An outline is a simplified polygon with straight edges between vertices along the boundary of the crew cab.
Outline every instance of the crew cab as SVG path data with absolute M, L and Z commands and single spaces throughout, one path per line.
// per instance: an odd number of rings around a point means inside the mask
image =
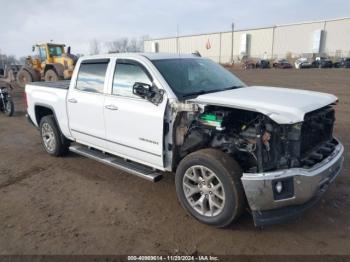
M 27 117 L 40 131 L 43 148 L 52 156 L 62 156 L 71 151 L 121 169 L 151 181 L 157 181 L 166 173 L 175 173 L 175 185 L 179 202 L 192 216 L 204 223 L 219 227 L 225 227 L 237 220 L 245 208 L 250 211 L 256 226 L 275 224 L 294 217 L 315 203 L 341 171 L 343 159 L 343 146 L 333 135 L 335 116 L 334 106 L 338 98 L 331 94 L 282 88 L 259 86 L 247 86 L 232 73 L 209 59 L 191 55 L 179 55 L 148 53 L 131 54 L 125 53 L 82 57 L 78 61 L 71 81 L 33 83 L 26 85 Z

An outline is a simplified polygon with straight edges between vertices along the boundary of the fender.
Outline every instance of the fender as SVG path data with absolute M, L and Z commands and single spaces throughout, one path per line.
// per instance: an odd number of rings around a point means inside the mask
M 36 109 L 39 105 L 39 107 L 44 107 L 51 110 L 52 112 L 56 123 L 61 135 L 61 140 L 63 143 L 65 137 L 62 132 L 59 122 L 57 119 L 55 111 L 53 107 L 49 105 L 42 103 L 35 103 L 34 105 L 35 121 L 37 124 L 38 129 L 40 129 L 40 123 L 38 121 L 37 116 Z
M 33 82 L 40 81 L 41 79 L 40 74 L 35 70 L 33 68 L 24 66 L 22 69 L 26 71 L 31 74 L 33 78 Z

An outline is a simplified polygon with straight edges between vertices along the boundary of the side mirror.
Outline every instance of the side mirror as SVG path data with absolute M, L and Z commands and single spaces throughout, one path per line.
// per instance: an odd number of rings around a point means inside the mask
M 133 94 L 147 100 L 156 105 L 160 104 L 163 100 L 164 90 L 160 89 L 158 89 L 155 85 L 151 85 L 144 83 L 139 82 L 135 82 L 135 83 L 133 86 Z

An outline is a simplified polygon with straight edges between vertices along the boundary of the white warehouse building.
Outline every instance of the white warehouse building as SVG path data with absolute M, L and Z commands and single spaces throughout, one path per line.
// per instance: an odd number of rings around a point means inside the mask
M 269 58 L 269 59 L 290 57 L 311 56 L 317 54 L 324 54 L 329 56 L 342 57 L 350 56 L 350 18 L 341 18 L 332 20 L 305 22 L 267 27 L 233 31 L 164 38 L 152 39 L 144 41 L 144 52 L 161 52 L 185 54 L 197 51 L 204 57 L 208 57 L 219 63 L 228 63 L 239 60 L 241 57 L 246 56 L 257 58 Z

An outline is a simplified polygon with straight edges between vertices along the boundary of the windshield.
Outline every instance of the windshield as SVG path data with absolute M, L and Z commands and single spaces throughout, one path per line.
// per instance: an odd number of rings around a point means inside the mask
M 202 94 L 216 92 L 246 86 L 243 82 L 234 75 L 224 68 L 211 60 L 199 58 L 177 58 L 175 59 L 170 59 L 154 60 L 152 61 L 179 99 Z
M 63 47 L 61 46 L 57 46 L 49 45 L 48 48 L 49 48 L 49 52 L 51 56 L 61 57 L 63 52 Z

